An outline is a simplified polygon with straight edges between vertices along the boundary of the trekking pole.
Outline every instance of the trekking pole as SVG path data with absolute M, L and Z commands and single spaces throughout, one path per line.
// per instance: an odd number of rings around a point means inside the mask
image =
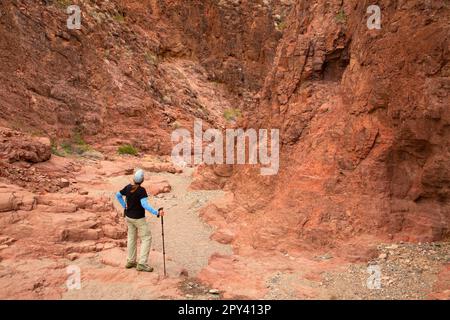
M 162 238 L 163 254 L 163 259 L 164 273 L 164 277 L 166 277 L 166 271 L 165 254 L 165 250 L 164 233 L 164 218 L 165 217 L 161 216 L 161 220 L 162 234 Z

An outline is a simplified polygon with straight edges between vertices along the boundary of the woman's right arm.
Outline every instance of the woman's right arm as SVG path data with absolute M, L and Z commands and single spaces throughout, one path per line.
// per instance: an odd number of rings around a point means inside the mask
M 123 196 L 121 192 L 117 192 L 116 194 L 116 198 L 124 209 L 126 208 L 126 204 L 123 198 Z
M 152 208 L 148 202 L 148 198 L 147 197 L 140 199 L 141 205 L 145 210 L 146 210 L 150 212 L 154 215 L 156 216 L 158 215 L 158 211 L 153 208 L 153 206 Z

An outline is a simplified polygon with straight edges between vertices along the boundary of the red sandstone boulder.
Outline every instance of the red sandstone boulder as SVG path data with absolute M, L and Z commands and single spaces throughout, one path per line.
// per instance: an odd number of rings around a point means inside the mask
M 17 207 L 17 202 L 16 198 L 14 194 L 10 192 L 6 192 L 4 193 L 0 193 L 0 212 L 11 211 L 15 210 Z
M 110 225 L 106 225 L 102 227 L 103 235 L 106 237 L 114 239 L 122 239 L 126 237 L 126 232 L 124 228 L 122 227 L 114 226 Z
M 229 244 L 233 241 L 236 236 L 235 232 L 229 229 L 220 229 L 214 233 L 211 237 L 211 239 L 223 244 Z
M 145 187 L 149 194 L 155 196 L 161 193 L 169 193 L 171 190 L 171 186 L 168 181 L 162 178 L 156 177 L 150 177 L 144 181 L 143 186 Z
M 50 139 L 43 137 L 37 138 L 19 132 L 4 128 L 0 128 L 0 158 L 7 159 L 10 163 L 18 161 L 25 161 L 35 163 L 46 161 L 50 159 L 51 155 L 51 146 Z

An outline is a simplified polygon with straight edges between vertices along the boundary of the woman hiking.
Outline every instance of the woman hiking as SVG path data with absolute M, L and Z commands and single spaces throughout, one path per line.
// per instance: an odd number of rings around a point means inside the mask
M 152 272 L 153 268 L 148 265 L 147 262 L 150 250 L 152 237 L 151 238 L 151 233 L 145 218 L 145 209 L 158 217 L 163 216 L 165 211 L 161 208 L 157 211 L 148 204 L 148 196 L 145 188 L 141 186 L 144 180 L 144 170 L 136 170 L 134 177 L 134 185 L 129 184 L 119 192 L 116 193 L 116 198 L 125 210 L 126 221 L 128 226 L 128 234 L 127 245 L 128 253 L 127 262 L 125 266 L 128 269 L 136 267 L 138 271 Z M 137 232 L 141 240 L 140 258 L 138 263 L 136 262 L 137 250 Z M 125 203 L 123 196 L 127 197 Z

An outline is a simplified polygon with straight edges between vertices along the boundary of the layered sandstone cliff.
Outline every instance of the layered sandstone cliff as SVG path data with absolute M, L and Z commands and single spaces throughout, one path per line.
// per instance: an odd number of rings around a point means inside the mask
M 450 174 L 449 123 L 449 9 L 448 4 L 440 1 L 383 1 L 379 3 L 382 14 L 381 30 L 369 30 L 366 25 L 368 1 L 297 1 L 287 20 L 287 27 L 278 46 L 274 62 L 254 107 L 246 112 L 243 124 L 249 127 L 280 128 L 282 144 L 279 175 L 262 178 L 254 168 L 236 167 L 230 190 L 235 191 L 236 201 L 244 212 L 239 215 L 248 227 L 241 227 L 242 242 L 258 247 L 283 248 L 308 244 L 331 245 L 366 233 L 386 239 L 417 241 L 430 241 L 448 238 L 450 222 L 449 191 Z
M 122 143 L 132 143 L 143 153 L 170 154 L 170 132 L 181 125 L 190 129 L 193 119 L 201 119 L 211 127 L 223 128 L 229 124 L 223 116 L 224 109 L 239 108 L 244 113 L 237 125 L 249 128 L 279 128 L 281 139 L 280 172 L 275 176 L 261 177 L 258 168 L 241 166 L 226 169 L 226 175 L 209 184 L 231 190 L 235 195 L 233 204 L 222 214 L 228 228 L 235 230 L 234 243 L 264 248 L 291 248 L 307 244 L 328 245 L 367 234 L 387 239 L 418 240 L 448 239 L 450 222 L 449 203 L 450 168 L 448 95 L 449 89 L 449 4 L 441 1 L 379 1 L 382 17 L 381 29 L 367 29 L 367 1 L 268 1 L 78 1 L 83 13 L 81 30 L 67 30 L 65 6 L 59 1 L 30 1 L 8 0 L 0 3 L 0 124 L 32 135 L 46 136 L 57 142 L 80 134 L 100 151 L 113 153 Z

